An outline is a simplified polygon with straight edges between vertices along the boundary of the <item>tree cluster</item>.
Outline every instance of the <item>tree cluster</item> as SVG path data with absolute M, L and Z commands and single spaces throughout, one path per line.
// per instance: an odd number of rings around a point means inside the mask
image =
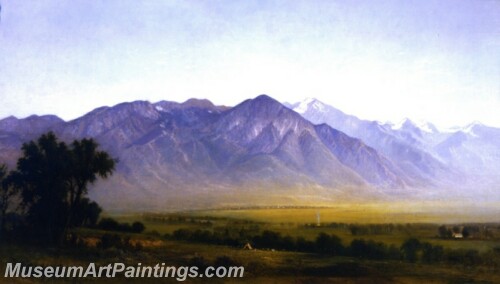
M 251 234 L 247 231 L 240 231 L 240 234 L 232 234 L 225 230 L 219 231 L 179 229 L 173 232 L 172 238 L 177 240 L 237 247 L 241 247 L 248 242 L 256 249 L 270 249 L 314 253 L 331 256 L 347 256 L 361 259 L 382 260 L 403 260 L 407 262 L 437 263 L 444 262 L 452 264 L 460 264 L 469 265 L 488 264 L 488 261 L 493 262 L 493 266 L 498 265 L 500 253 L 493 251 L 483 255 L 474 250 L 445 250 L 442 246 L 420 241 L 415 238 L 410 238 L 403 242 L 401 246 L 389 245 L 371 240 L 355 239 L 348 245 L 343 245 L 342 241 L 338 236 L 320 232 L 314 240 L 307 240 L 302 237 L 296 237 L 284 236 L 277 232 L 266 230 L 256 234 Z
M 145 230 L 145 226 L 143 223 L 139 222 L 135 222 L 131 225 L 128 223 L 120 223 L 117 221 L 111 218 L 104 218 L 99 221 L 99 222 L 96 227 L 99 229 L 109 231 L 117 231 L 122 232 L 137 233 L 141 233 Z
M 0 167 L 1 192 L 0 197 L 0 228 L 2 235 L 6 232 L 5 219 L 8 215 L 7 210 L 16 210 L 23 220 L 21 235 L 39 243 L 52 244 L 60 244 L 64 240 L 67 230 L 72 227 L 92 225 L 97 222 L 101 209 L 98 204 L 86 198 L 88 191 L 88 186 L 94 183 L 99 178 L 106 178 L 114 172 L 116 161 L 108 153 L 98 150 L 98 143 L 92 139 L 75 140 L 69 145 L 64 142 L 59 141 L 54 133 L 50 132 L 40 136 L 37 140 L 22 144 L 22 156 L 18 159 L 16 169 L 9 173 L 4 165 Z

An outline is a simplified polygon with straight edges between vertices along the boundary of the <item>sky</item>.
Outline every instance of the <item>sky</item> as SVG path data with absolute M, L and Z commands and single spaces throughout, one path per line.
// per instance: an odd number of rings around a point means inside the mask
M 395 122 L 405 118 L 430 121 L 440 126 L 449 127 L 478 121 L 500 128 L 500 0 L 384 0 L 316 1 L 312 0 L 256 1 L 221 0 L 214 1 L 44 0 L 1 0 L 0 35 L 0 118 L 11 115 L 25 117 L 34 114 L 55 114 L 66 120 L 74 119 L 97 107 L 135 100 L 161 101 L 166 100 L 182 102 L 190 98 L 207 98 L 216 104 L 235 105 L 246 99 L 267 94 L 282 102 L 294 102 L 314 97 L 343 111 L 365 119 Z

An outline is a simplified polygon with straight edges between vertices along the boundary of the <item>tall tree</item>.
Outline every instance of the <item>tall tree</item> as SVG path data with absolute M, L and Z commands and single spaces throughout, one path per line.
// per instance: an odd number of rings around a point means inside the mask
M 82 203 L 88 191 L 88 185 L 94 183 L 99 177 L 106 178 L 114 172 L 115 162 L 106 152 L 98 151 L 98 144 L 92 139 L 75 140 L 69 147 L 63 142 L 59 142 L 54 133 L 50 132 L 41 136 L 36 142 L 32 141 L 23 145 L 22 149 L 23 155 L 18 161 L 16 170 L 13 175 L 13 179 L 21 190 L 22 204 L 28 212 L 27 218 L 37 236 L 41 237 L 41 241 L 53 243 L 58 243 L 62 241 L 68 227 L 79 224 L 75 221 L 85 220 L 87 216 L 75 216 L 89 213 L 81 208 L 96 209 L 94 205 L 89 207 Z
M 96 181 L 98 177 L 106 178 L 112 174 L 115 169 L 116 161 L 106 152 L 97 150 L 99 145 L 92 139 L 73 140 L 70 151 L 71 162 L 68 182 L 70 214 L 69 224 L 73 224 L 73 219 L 81 219 L 81 216 L 74 216 L 79 213 L 81 214 L 85 212 L 77 209 L 82 207 L 82 197 L 88 193 L 88 185 L 92 184 Z
M 69 151 L 66 144 L 58 141 L 55 135 L 51 132 L 41 136 L 38 140 L 25 143 L 22 147 L 23 156 L 18 160 L 16 172 L 13 175 L 17 186 L 21 189 L 22 205 L 27 211 L 27 217 L 28 221 L 32 226 L 33 237 L 37 237 L 44 242 L 57 242 L 61 238 L 65 228 L 66 220 L 69 210 L 66 202 L 67 188 L 66 181 L 69 174 Z

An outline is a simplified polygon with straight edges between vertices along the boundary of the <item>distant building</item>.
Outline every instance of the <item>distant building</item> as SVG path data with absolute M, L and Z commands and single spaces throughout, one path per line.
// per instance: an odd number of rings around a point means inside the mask
M 463 234 L 461 233 L 453 233 L 452 236 L 452 238 L 458 239 L 462 239 L 463 238 Z
M 243 250 L 253 250 L 253 249 L 250 243 L 246 243 L 243 248 Z

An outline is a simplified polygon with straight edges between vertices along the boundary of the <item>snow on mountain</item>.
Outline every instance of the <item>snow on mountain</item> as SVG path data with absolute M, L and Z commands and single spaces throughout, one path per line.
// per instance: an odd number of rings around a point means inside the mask
M 325 112 L 326 110 L 326 105 L 323 103 L 314 98 L 307 98 L 301 102 L 297 104 L 293 105 L 293 110 L 299 114 L 303 114 L 307 111 L 309 111 L 313 110 L 317 112 Z
M 436 126 L 431 123 L 424 120 L 410 120 L 409 118 L 405 118 L 399 122 L 394 124 L 390 123 L 388 124 L 392 130 L 399 130 L 418 129 L 421 131 L 428 133 L 435 133 L 440 132 Z
M 500 181 L 500 133 L 500 129 L 486 126 L 476 121 L 465 126 L 445 129 L 437 127 L 433 124 L 424 120 L 412 120 L 406 118 L 397 123 L 359 120 L 354 116 L 345 114 L 331 106 L 322 104 L 322 111 L 317 111 L 313 106 L 318 100 L 308 99 L 300 103 L 295 104 L 295 110 L 299 110 L 304 117 L 316 124 L 325 123 L 352 136 L 360 139 L 390 159 L 411 177 L 415 177 L 419 180 L 425 179 L 434 181 L 436 185 L 445 187 L 462 188 L 478 187 L 487 191 L 497 186 Z
M 308 99 L 300 103 L 296 103 L 294 110 L 300 110 L 305 118 L 316 124 L 325 123 L 353 137 L 360 139 L 394 162 L 404 172 L 413 179 L 410 184 L 422 186 L 448 186 L 457 182 L 460 178 L 454 169 L 448 167 L 445 160 L 437 154 L 433 147 L 447 138 L 449 134 L 440 132 L 434 125 L 425 121 L 414 122 L 407 118 L 396 124 L 362 120 L 355 116 L 346 114 L 335 108 L 313 99 Z M 321 104 L 321 112 L 312 106 Z

